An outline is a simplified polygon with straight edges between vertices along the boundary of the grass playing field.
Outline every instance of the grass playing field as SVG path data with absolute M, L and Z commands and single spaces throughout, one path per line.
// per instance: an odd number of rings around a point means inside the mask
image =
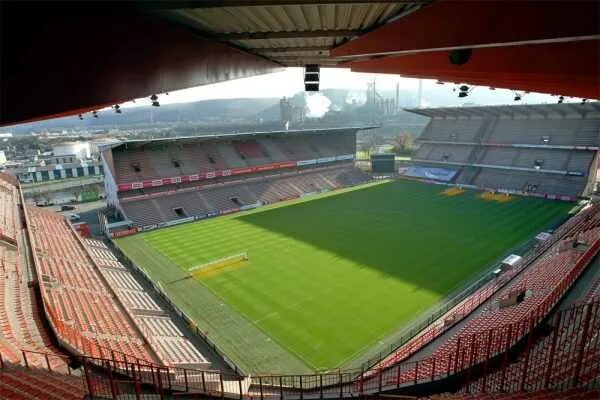
M 442 196 L 443 187 L 412 182 L 399 181 L 376 184 L 218 218 L 159 230 L 117 240 L 117 245 L 161 284 L 172 299 L 223 350 L 246 371 L 299 373 L 344 366 L 374 346 L 387 344 L 386 339 L 455 290 L 474 278 L 509 250 L 565 215 L 571 206 L 567 203 L 514 197 L 508 202 L 485 200 L 472 191 Z M 187 271 L 191 268 L 243 252 L 249 257 L 231 264 L 217 263 L 218 268 L 190 279 Z

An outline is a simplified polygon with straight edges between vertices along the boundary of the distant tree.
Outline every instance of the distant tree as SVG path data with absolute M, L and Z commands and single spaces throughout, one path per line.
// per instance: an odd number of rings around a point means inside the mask
M 365 155 L 368 157 L 371 152 L 372 148 L 370 142 L 366 141 L 362 141 L 358 143 L 358 149 L 360 153 L 363 153 L 360 155 Z
M 379 145 L 385 144 L 382 136 L 375 134 L 371 134 L 368 139 L 369 144 L 371 149 L 374 149 Z
M 6 143 L 15 147 L 18 152 L 31 149 L 42 149 L 42 145 L 39 138 L 40 137 L 28 135 L 20 136 L 10 138 Z
M 408 132 L 401 132 L 394 140 L 394 149 L 397 154 L 407 153 L 412 151 L 413 145 L 413 140 L 412 135 Z

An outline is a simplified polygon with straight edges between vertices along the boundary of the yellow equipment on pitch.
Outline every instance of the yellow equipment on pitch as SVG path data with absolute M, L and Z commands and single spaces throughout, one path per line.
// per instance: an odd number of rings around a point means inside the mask
M 192 268 L 189 270 L 191 278 L 195 278 L 212 274 L 223 269 L 234 266 L 234 265 L 248 261 L 248 256 L 246 252 L 233 255 L 219 259 L 208 262 Z

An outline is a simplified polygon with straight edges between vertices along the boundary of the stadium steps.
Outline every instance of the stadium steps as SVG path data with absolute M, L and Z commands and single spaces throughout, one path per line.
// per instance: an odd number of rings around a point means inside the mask
M 481 143 L 483 138 L 488 131 L 488 129 L 491 124 L 492 120 L 488 118 L 484 118 L 486 119 L 483 119 L 481 124 L 473 138 L 473 141 L 476 142 Z
M 335 188 L 339 186 L 332 182 L 330 178 L 324 175 L 321 175 L 324 181 L 327 182 L 328 186 L 329 184 L 331 188 Z
M 531 392 L 495 393 L 446 393 L 428 396 L 419 398 L 419 400 L 597 400 L 600 396 L 600 391 L 594 390 L 573 389 L 566 391 L 552 391 L 546 390 Z
M 583 119 L 579 121 L 578 126 L 576 130 L 575 139 L 575 146 L 594 146 L 598 144 L 598 138 L 600 134 L 600 127 L 597 120 L 595 122 L 593 119 L 591 124 L 587 119 Z
M 163 220 L 168 220 L 172 218 L 167 218 L 159 204 L 157 199 L 153 199 L 152 198 L 151 203 L 156 211 L 160 216 L 162 219 Z
M 569 166 L 571 163 L 571 161 L 575 152 L 568 152 L 568 154 L 564 163 L 561 169 L 567 171 L 569 170 Z
M 258 196 L 253 192 L 251 190 L 248 186 L 249 185 L 242 185 L 242 189 L 249 197 L 253 199 L 256 199 L 260 196 Z
M 6 252 L 4 260 L 7 274 L 2 277 L 2 287 L 0 291 L 0 299 L 2 331 L 4 346 L 7 350 L 7 357 L 9 361 L 16 362 L 22 361 L 19 349 L 24 348 L 32 350 L 58 352 L 45 332 L 38 313 L 34 290 L 30 288 L 18 262 L 18 255 L 14 252 Z M 31 356 L 30 364 L 41 365 L 44 361 L 38 356 Z M 52 361 L 55 367 L 63 367 L 64 363 L 57 359 Z
M 289 184 L 293 189 L 297 191 L 299 195 L 300 195 L 306 192 L 304 191 L 297 186 L 296 183 L 290 181 Z
M 287 157 L 283 153 L 279 147 L 275 144 L 273 140 L 269 140 L 259 139 L 258 141 L 261 145 L 267 152 L 270 156 L 273 162 L 278 162 L 287 160 Z
M 496 129 L 499 122 L 499 118 L 494 118 L 488 125 L 485 132 L 484 132 L 480 138 L 480 143 L 487 143 L 489 138 L 492 137 Z
M 217 147 L 220 154 L 226 162 L 228 167 L 231 168 L 243 167 L 248 166 L 247 160 L 242 159 L 240 155 L 231 144 L 227 143 L 218 143 Z
M 15 399 L 64 400 L 72 400 L 81 399 L 85 397 L 87 393 L 82 377 L 76 376 L 63 375 L 59 374 L 31 368 L 31 369 L 12 367 L 4 370 L 0 370 L 0 398 Z
M 203 195 L 201 191 L 196 191 L 198 192 L 195 192 L 197 196 L 200 200 L 202 204 L 206 210 L 214 210 L 214 206 L 211 205 L 208 201 Z

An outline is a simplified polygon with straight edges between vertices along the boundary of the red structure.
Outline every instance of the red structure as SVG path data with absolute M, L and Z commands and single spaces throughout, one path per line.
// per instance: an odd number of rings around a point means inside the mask
M 470 2 L 451 0 L 439 0 L 407 16 L 385 25 L 331 51 L 332 55 L 348 60 L 352 71 L 392 73 L 408 76 L 548 93 L 553 93 L 586 98 L 600 98 L 600 23 L 598 19 L 600 4 L 594 1 L 548 2 L 542 4 L 531 1 L 492 1 Z
M 588 98 L 600 98 L 600 42 L 599 3 L 593 0 L 529 1 L 471 1 L 453 0 L 384 2 L 328 1 L 248 1 L 227 0 L 215 2 L 155 2 L 78 4 L 2 2 L 2 45 L 0 125 L 82 113 L 133 99 L 189 87 L 275 71 L 279 67 L 312 64 L 335 67 L 349 67 L 354 71 L 392 73 L 407 76 Z

